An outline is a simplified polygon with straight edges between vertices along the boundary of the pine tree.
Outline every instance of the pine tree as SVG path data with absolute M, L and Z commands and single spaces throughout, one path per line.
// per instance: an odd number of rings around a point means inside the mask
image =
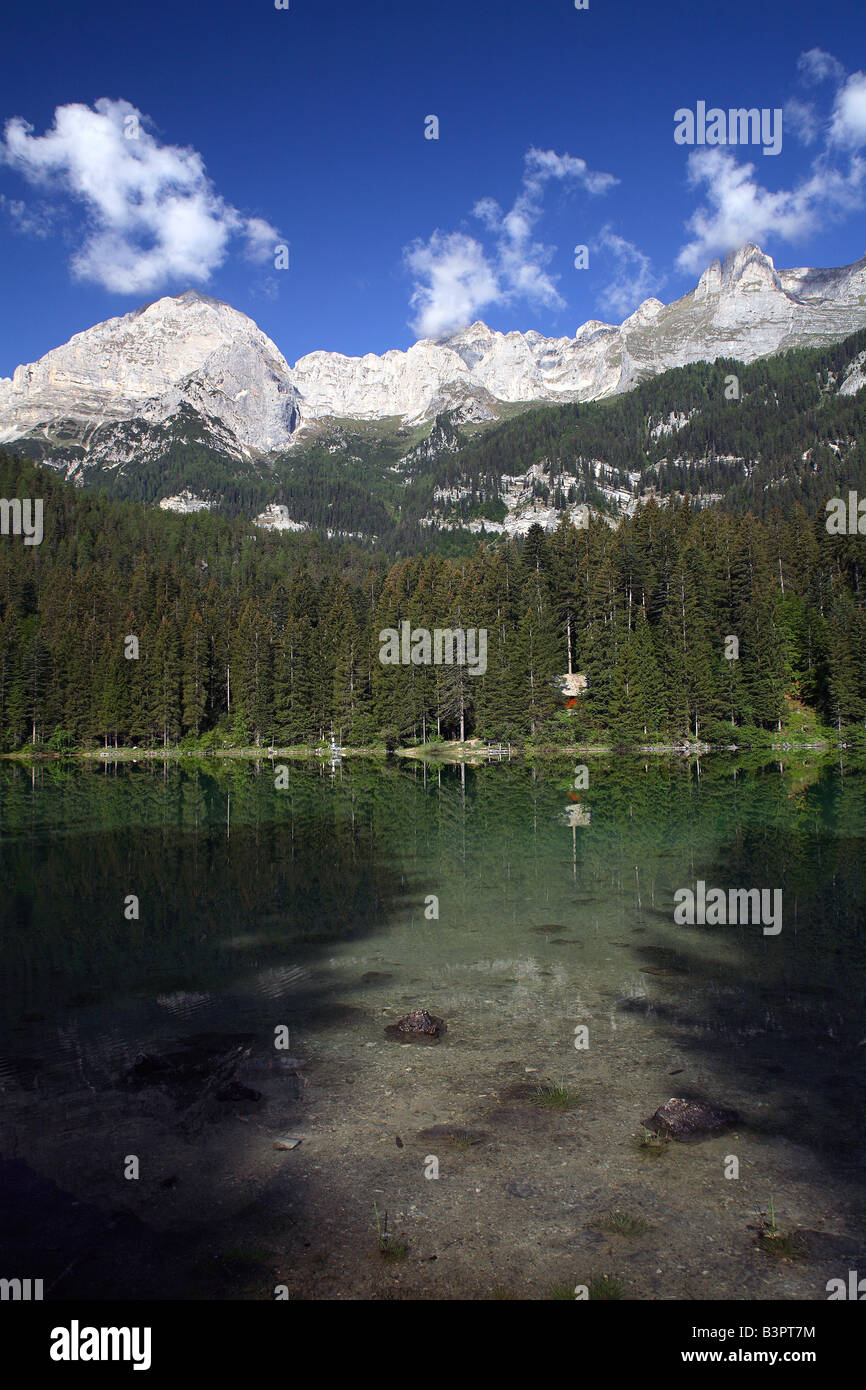
M 182 695 L 183 701 L 182 721 L 183 729 L 197 737 L 202 729 L 207 707 L 208 674 L 207 663 L 207 646 L 202 615 L 194 608 L 184 629 L 183 643 Z
M 161 621 L 146 662 L 145 677 L 146 716 L 150 737 L 158 739 L 166 746 L 179 739 L 181 731 L 181 676 L 180 643 L 175 625 L 165 616 Z

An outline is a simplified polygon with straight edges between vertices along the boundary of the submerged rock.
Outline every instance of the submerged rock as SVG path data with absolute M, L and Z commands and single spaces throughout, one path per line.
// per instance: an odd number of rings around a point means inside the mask
M 38 1074 L 43 1068 L 45 1063 L 40 1059 L 7 1056 L 0 1058 L 0 1092 L 12 1087 L 30 1090 L 36 1089 L 38 1085 Z
M 121 1084 L 136 1088 L 164 1079 L 166 1075 L 174 1070 L 172 1063 L 163 1057 L 153 1054 L 142 1052 L 137 1055 L 135 1062 L 121 1077 Z
M 226 1051 L 215 1054 L 200 1047 L 185 1047 L 183 1051 L 163 1056 L 140 1052 L 133 1065 L 119 1079 L 123 1087 L 136 1091 L 152 1088 L 172 1100 L 182 1113 L 181 1124 L 191 1132 L 206 1119 L 217 1119 L 223 1103 L 263 1102 L 264 1098 L 261 1092 L 244 1084 L 239 1078 L 249 1063 L 252 1048 L 239 1044 Z
M 216 1098 L 223 1102 L 235 1102 L 248 1101 L 257 1102 L 262 1100 L 262 1093 L 252 1088 L 246 1086 L 232 1078 L 223 1086 L 216 1090 Z
M 740 1118 L 738 1112 L 706 1101 L 672 1097 L 651 1116 L 643 1122 L 646 1129 L 677 1140 L 685 1141 L 720 1132 L 736 1123 Z
M 405 1041 L 434 1040 L 442 1036 L 446 1030 L 444 1021 L 431 1015 L 424 1009 L 413 1011 L 402 1017 L 396 1024 L 386 1027 L 385 1031 L 387 1036 Z

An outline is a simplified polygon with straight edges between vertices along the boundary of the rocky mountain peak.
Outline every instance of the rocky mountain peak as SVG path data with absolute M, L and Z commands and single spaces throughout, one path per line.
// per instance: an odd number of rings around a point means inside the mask
M 277 347 L 243 312 L 195 290 L 165 297 L 78 334 L 34 363 L 18 367 L 0 398 L 0 441 L 18 438 L 59 419 L 79 422 L 83 426 L 138 417 L 154 422 L 175 414 L 183 401 L 214 416 L 233 431 L 244 446 L 267 450 L 287 445 L 297 420 L 297 402 L 287 363 Z
M 781 284 L 771 257 L 767 255 L 755 244 L 749 242 L 735 251 L 728 253 L 723 262 L 721 275 L 722 285 L 725 289 L 734 290 L 742 289 L 751 292 L 758 288 L 768 288 L 781 289 Z
M 480 321 L 443 339 L 423 339 L 407 349 L 355 357 L 319 350 L 306 355 L 290 367 L 274 342 L 245 313 L 192 287 L 86 330 L 0 383 L 0 443 L 34 435 L 50 442 L 56 424 L 68 440 L 71 423 L 77 427 L 85 448 L 95 425 L 134 419 L 159 423 L 175 417 L 183 406 L 199 414 L 220 437 L 234 439 L 238 453 L 268 453 L 288 447 L 297 430 L 328 417 L 369 420 L 399 417 L 408 425 L 430 420 L 446 409 L 479 421 L 495 418 L 502 404 L 591 400 L 621 391 L 669 368 L 723 356 L 749 361 L 779 350 L 836 340 L 866 324 L 866 259 L 840 269 L 779 270 L 758 246 L 749 243 L 710 264 L 694 290 L 669 305 L 647 298 L 620 326 L 590 319 L 571 337 L 550 338 L 536 332 L 499 332 Z

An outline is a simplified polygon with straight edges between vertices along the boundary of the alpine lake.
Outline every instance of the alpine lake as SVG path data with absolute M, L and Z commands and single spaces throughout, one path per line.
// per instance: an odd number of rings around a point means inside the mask
M 866 1270 L 866 768 L 837 756 L 783 752 L 691 758 L 587 757 L 588 787 L 574 791 L 574 755 L 478 765 L 417 758 L 293 760 L 281 779 L 266 759 L 12 763 L 0 765 L 0 1274 L 43 1279 L 46 1298 L 555 1300 L 560 1298 L 826 1300 L 828 1281 Z M 781 928 L 675 922 L 675 893 L 697 886 L 781 891 Z M 671 1098 L 707 1101 L 737 1113 L 735 1121 L 688 1143 L 656 1133 L 646 1121 Z M 442 1037 L 421 1042 L 385 1032 L 405 1014 L 422 1008 L 447 1025 Z

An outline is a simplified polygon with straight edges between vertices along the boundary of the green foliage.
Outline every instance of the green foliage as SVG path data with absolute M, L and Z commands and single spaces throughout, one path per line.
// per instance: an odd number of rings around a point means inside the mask
M 0 548 L 0 723 L 4 748 L 138 745 L 208 749 L 236 743 L 270 746 L 323 745 L 333 733 L 341 744 L 397 746 L 471 737 L 536 747 L 587 742 L 642 743 L 687 736 L 746 746 L 770 743 L 784 726 L 818 737 L 816 717 L 838 732 L 866 722 L 866 596 L 860 538 L 828 536 L 822 518 L 795 504 L 762 522 L 685 502 L 662 508 L 652 501 L 615 530 L 599 521 L 580 531 L 564 524 L 551 536 L 536 526 L 526 535 L 451 560 L 437 554 L 394 559 L 312 534 L 284 536 L 206 513 L 179 517 L 68 486 L 52 473 L 0 454 L 1 494 L 44 498 L 45 538 L 40 546 L 23 548 L 10 536 Z M 410 627 L 487 630 L 487 668 L 474 676 L 465 665 L 382 665 L 379 632 Z M 585 673 L 589 690 L 568 700 L 562 682 L 566 671 Z M 738 660 L 725 659 L 730 636 L 739 639 Z M 139 657 L 128 658 L 125 641 L 137 637 Z
M 503 475 L 520 475 L 537 465 L 530 489 L 533 500 L 563 510 L 580 502 L 618 518 L 617 490 L 640 497 L 690 497 L 769 522 L 775 510 L 798 504 L 813 515 L 844 488 L 866 489 L 866 391 L 840 396 L 838 386 L 846 367 L 866 346 L 866 329 L 839 343 L 778 354 L 747 364 L 729 360 L 694 363 L 644 381 L 630 391 L 596 402 L 500 408 L 500 420 L 482 428 L 458 424 L 452 411 L 441 414 L 431 427 L 406 428 L 397 418 L 372 422 L 329 420 L 299 438 L 286 453 L 253 459 L 238 453 L 217 421 L 186 406 L 161 425 L 137 419 L 99 426 L 87 439 L 91 449 L 114 449 L 129 461 L 116 466 L 91 462 L 77 477 L 84 488 L 148 505 L 187 489 L 210 503 L 224 517 L 253 519 L 268 503 L 286 504 L 292 518 L 323 537 L 360 538 L 367 547 L 396 557 L 433 552 L 453 558 L 473 555 L 479 542 L 469 523 L 501 523 L 507 512 L 500 495 Z M 20 441 L 15 448 L 35 461 L 50 458 L 56 466 L 77 467 L 85 457 L 80 427 L 70 420 L 50 435 Z M 739 394 L 732 399 L 727 385 L 735 375 Z M 501 544 L 498 532 L 484 533 L 488 543 Z
M 69 731 L 58 727 L 53 732 L 47 741 L 47 747 L 55 752 L 62 752 L 67 751 L 74 746 L 74 740 Z
M 612 515 L 616 510 L 606 489 L 635 489 L 639 495 L 724 496 L 724 508 L 742 516 L 748 511 L 768 520 L 777 506 L 798 503 L 815 512 L 844 486 L 866 490 L 866 392 L 840 396 L 837 388 L 845 368 L 866 346 L 866 329 L 826 347 L 788 351 L 748 364 L 726 359 L 691 364 L 645 381 L 632 390 L 598 402 L 534 407 L 465 441 L 440 460 L 436 486 L 468 491 L 459 513 L 467 518 L 478 513 L 478 497 L 496 495 L 501 474 L 521 474 L 535 464 L 544 472 L 532 489 L 537 500 L 559 508 L 582 502 Z M 739 396 L 731 398 L 726 385 L 732 375 L 738 379 Z M 567 473 L 578 480 L 566 494 L 562 478 Z M 682 427 L 670 430 L 670 417 L 677 417 Z

